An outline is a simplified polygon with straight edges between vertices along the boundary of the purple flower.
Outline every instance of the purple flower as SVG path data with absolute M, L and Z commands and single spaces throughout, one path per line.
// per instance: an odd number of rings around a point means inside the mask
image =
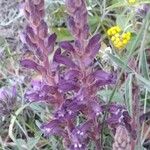
M 78 126 L 76 126 L 76 128 L 72 130 L 70 139 L 72 144 L 71 143 L 70 150 L 86 150 L 87 145 L 89 141 L 91 133 L 92 133 L 92 127 L 91 129 L 92 125 L 92 122 L 90 121 L 88 121 Z
M 120 125 L 121 125 L 125 126 L 128 131 L 131 135 L 132 138 L 135 139 L 136 139 L 136 133 L 135 129 L 132 128 L 132 119 L 129 114 L 125 107 L 121 105 L 117 104 L 111 104 L 109 107 L 109 116 L 107 120 L 109 126 L 114 130 L 116 130 L 116 128 Z
M 42 73 L 43 71 L 45 76 L 46 72 L 44 71 L 48 69 L 47 68 L 51 69 L 50 67 L 48 55 L 52 53 L 54 49 L 54 45 L 56 40 L 56 34 L 53 34 L 49 35 L 48 32 L 48 27 L 45 21 L 44 20 L 44 0 L 35 1 L 33 0 L 25 0 L 23 5 L 25 14 L 28 21 L 28 25 L 27 25 L 25 30 L 21 36 L 22 41 L 30 48 L 30 50 L 34 52 L 38 59 L 33 61 L 34 60 L 28 60 L 26 59 L 21 61 L 21 65 L 22 65 L 25 67 L 34 69 L 36 71 L 40 71 L 41 74 L 44 74 Z M 37 62 L 40 61 L 40 65 L 37 65 L 36 62 Z M 50 73 L 50 71 L 47 72 Z
M 53 111 L 51 120 L 47 123 L 44 123 L 41 127 L 41 129 L 47 136 L 54 135 L 63 137 L 64 145 L 66 149 L 75 150 L 86 150 L 90 141 L 95 142 L 96 148 L 98 150 L 100 149 L 101 119 L 104 110 L 102 106 L 103 104 L 97 96 L 97 91 L 102 87 L 106 85 L 115 84 L 116 80 L 116 75 L 113 73 L 108 73 L 102 70 L 94 68 L 94 59 L 100 48 L 101 44 L 101 37 L 98 33 L 92 37 L 89 37 L 89 29 L 87 19 L 88 14 L 87 12 L 85 0 L 66 0 L 66 5 L 68 12 L 68 27 L 74 38 L 74 42 L 64 41 L 60 42 L 55 52 L 54 50 L 56 39 L 56 33 L 49 35 L 47 25 L 44 20 L 44 0 L 26 0 L 25 3 L 24 10 L 28 21 L 28 25 L 24 34 L 25 38 L 24 39 L 25 43 L 30 47 L 37 59 L 23 59 L 20 64 L 28 69 L 32 69 L 41 75 L 42 77 L 41 81 L 33 81 L 31 89 L 28 89 L 25 95 L 30 102 L 34 101 L 45 102 L 53 106 Z M 112 104 L 109 107 L 109 117 L 107 118 L 107 122 L 111 128 L 115 128 L 118 124 L 123 124 L 129 131 L 132 130 L 130 123 L 131 118 L 126 110 L 122 105 Z M 82 116 L 81 123 L 77 124 L 77 120 Z
M 57 101 L 53 95 L 54 94 L 56 93 L 57 89 L 57 87 L 51 86 L 50 86 L 39 80 L 33 80 L 31 84 L 31 88 L 27 90 L 25 95 L 26 99 L 27 99 L 31 102 L 37 101 L 41 102 L 45 102 L 53 104 L 57 103 Z
M 72 59 L 66 56 L 63 56 L 61 53 L 61 49 L 57 49 L 57 51 L 55 53 L 54 57 L 54 61 L 56 61 L 58 63 L 65 65 L 69 67 L 74 68 L 76 67 L 76 64 L 71 60 Z
M 63 136 L 63 137 L 67 136 L 67 131 L 65 131 L 65 122 L 63 120 L 57 119 L 55 119 L 46 124 L 44 124 L 41 126 L 41 130 L 45 133 L 45 135 L 49 136 L 52 135 Z
M 69 52 L 71 51 L 74 52 L 75 50 L 73 46 L 70 42 L 66 41 L 62 41 L 64 42 L 60 42 L 59 47 Z
M 143 4 L 139 6 L 136 11 L 137 11 L 137 13 L 143 16 L 145 16 L 149 11 L 150 13 L 150 4 Z
M 0 115 L 2 116 L 9 115 L 12 111 L 14 109 L 16 98 L 16 88 L 15 86 L 13 87 L 4 87 L 0 89 Z
M 66 0 L 66 6 L 69 14 L 68 21 L 68 27 L 73 36 L 77 39 L 87 39 L 89 33 L 87 32 L 89 31 L 87 21 L 87 15 L 88 15 L 85 2 L 84 0 L 77 0 L 69 1 L 71 0 Z
M 49 54 L 54 50 L 54 47 L 57 36 L 54 32 L 53 34 L 52 34 L 49 36 L 44 40 L 44 44 L 46 48 L 45 50 L 46 52 L 44 53 Z

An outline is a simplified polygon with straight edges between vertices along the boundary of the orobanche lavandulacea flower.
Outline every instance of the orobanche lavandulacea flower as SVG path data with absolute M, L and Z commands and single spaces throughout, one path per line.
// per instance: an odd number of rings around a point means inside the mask
M 16 99 L 16 88 L 15 86 L 13 87 L 4 87 L 0 88 L 0 114 L 1 118 L 3 116 L 11 115 L 10 114 L 14 108 Z
M 44 0 L 24 0 L 24 10 L 28 23 L 22 39 L 35 54 L 35 59 L 25 59 L 21 60 L 21 65 L 26 68 L 34 70 L 43 77 L 41 80 L 32 82 L 32 87 L 25 95 L 29 101 L 36 101 L 45 102 L 53 106 L 54 110 L 53 117 L 48 123 L 44 123 L 41 127 L 41 129 L 47 136 L 54 135 L 63 137 L 63 142 L 65 149 L 72 150 L 86 150 L 89 143 L 91 141 L 95 142 L 96 149 L 101 150 L 100 140 L 101 126 L 100 118 L 103 111 L 102 104 L 96 95 L 97 91 L 101 88 L 106 85 L 114 84 L 116 80 L 116 75 L 113 73 L 108 73 L 94 66 L 94 59 L 100 48 L 100 42 L 101 38 L 99 34 L 89 37 L 89 28 L 87 22 L 87 12 L 85 0 L 66 0 L 66 5 L 69 16 L 67 25 L 69 30 L 74 38 L 74 42 L 63 41 L 59 43 L 58 49 L 55 49 L 56 34 L 54 33 L 50 35 L 48 33 L 48 28 L 43 18 L 44 16 Z M 129 115 L 125 113 L 122 108 L 115 104 L 110 106 L 110 117 L 108 123 L 117 128 L 117 125 L 126 125 L 125 120 L 130 128 L 130 124 L 128 122 Z M 114 114 L 112 109 L 116 109 Z M 80 117 L 80 124 L 78 121 Z
M 150 4 L 143 4 L 139 6 L 138 6 L 136 10 L 136 12 L 142 16 L 145 16 L 149 11 L 150 13 Z

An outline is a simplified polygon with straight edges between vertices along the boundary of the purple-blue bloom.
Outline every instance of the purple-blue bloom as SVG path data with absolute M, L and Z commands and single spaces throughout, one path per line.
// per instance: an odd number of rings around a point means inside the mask
M 1 116 L 10 115 L 14 108 L 16 100 L 16 87 L 14 86 L 12 87 L 6 87 L 0 88 L 0 114 Z
M 66 0 L 66 5 L 69 16 L 67 24 L 69 30 L 74 38 L 74 42 L 64 41 L 60 42 L 59 46 L 56 50 L 54 49 L 57 36 L 55 33 L 49 35 L 47 25 L 44 19 L 44 0 L 25 0 L 24 5 L 24 10 L 28 23 L 28 24 L 23 34 L 24 36 L 23 41 L 33 52 L 37 59 L 25 59 L 21 60 L 21 65 L 27 69 L 31 69 L 41 75 L 42 79 L 38 81 L 33 81 L 30 88 L 26 91 L 25 97 L 30 101 L 45 102 L 53 106 L 54 108 L 53 116 L 48 123 L 44 123 L 41 127 L 41 130 L 48 136 L 52 135 L 63 136 L 64 148 L 71 150 L 86 150 L 91 139 L 95 144 L 97 150 L 100 150 L 100 144 L 101 124 L 100 117 L 102 117 L 104 110 L 102 106 L 104 105 L 97 96 L 97 91 L 106 85 L 116 84 L 116 74 L 106 72 L 101 69 L 95 68 L 93 64 L 96 55 L 100 49 L 101 37 L 98 33 L 92 37 L 89 36 L 89 29 L 87 21 L 87 12 L 85 0 Z M 107 122 L 111 127 L 115 128 L 117 124 L 130 125 L 130 118 L 125 108 L 114 104 L 109 107 L 109 117 Z M 82 123 L 78 124 L 77 120 L 81 117 Z
M 139 6 L 136 11 L 137 11 L 137 13 L 143 16 L 144 16 L 148 13 L 150 12 L 150 4 L 143 4 Z
M 108 108 L 109 116 L 107 120 L 107 122 L 110 128 L 111 128 L 115 131 L 118 126 L 120 125 L 125 126 L 128 131 L 133 139 L 136 139 L 136 131 L 133 127 L 132 129 L 132 119 L 129 114 L 126 108 L 125 107 L 125 106 L 118 104 L 113 103 L 109 105 L 109 110 Z

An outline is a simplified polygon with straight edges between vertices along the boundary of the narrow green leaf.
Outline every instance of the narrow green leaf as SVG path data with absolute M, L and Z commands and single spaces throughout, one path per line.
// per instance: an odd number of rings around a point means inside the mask
M 138 80 L 139 78 L 139 80 L 143 85 L 145 88 L 148 88 L 146 89 L 150 91 L 150 80 L 148 80 L 140 75 L 136 73 L 135 74 L 137 78 Z
M 97 94 L 98 96 L 99 97 L 105 101 L 107 102 L 107 101 L 110 96 L 112 92 L 112 90 L 100 90 L 100 92 L 99 90 Z M 121 93 L 117 92 L 114 94 L 113 101 L 114 102 L 123 102 L 123 95 L 122 97 Z
M 115 62 L 120 68 L 125 68 L 128 72 L 132 72 L 133 71 L 129 68 L 131 67 L 126 66 L 128 65 L 126 64 L 119 58 L 109 53 L 107 53 L 111 60 Z
M 147 59 L 146 58 L 146 54 L 144 50 L 143 53 L 141 60 L 141 68 L 143 76 L 147 79 L 149 79 L 148 68 Z
M 127 6 L 127 3 L 126 3 L 122 1 L 120 2 L 118 2 L 106 8 L 107 10 L 111 10 L 115 8 Z
M 40 139 L 41 135 L 38 136 L 33 138 L 28 138 L 27 140 L 28 150 L 32 150 L 36 145 Z
M 126 2 L 127 1 L 122 1 L 120 0 L 120 2 L 118 2 L 106 8 L 108 10 L 113 10 L 111 9 L 122 7 L 129 6 L 131 5 Z M 136 5 L 145 4 L 149 4 L 150 2 L 149 0 L 142 0 L 144 1 L 136 2 Z
M 125 98 L 127 105 L 128 110 L 131 115 L 132 113 L 132 78 L 133 74 L 129 74 L 129 75 L 125 83 Z
M 23 139 L 16 139 L 16 145 L 19 150 L 28 149 L 28 147 L 26 141 Z
M 14 125 L 18 115 L 27 107 L 29 106 L 29 104 L 25 104 L 27 105 L 24 105 L 18 109 L 15 113 L 15 115 L 12 115 L 11 120 L 9 127 L 9 128 L 8 132 L 9 136 L 13 142 L 16 142 L 16 139 L 13 133 L 15 133 L 13 131 Z

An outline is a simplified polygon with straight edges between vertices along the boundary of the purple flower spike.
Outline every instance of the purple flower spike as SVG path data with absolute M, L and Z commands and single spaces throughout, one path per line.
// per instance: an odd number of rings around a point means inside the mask
M 85 0 L 80 0 L 74 1 L 66 0 L 66 4 L 70 17 L 69 15 L 68 23 L 68 27 L 75 38 L 80 39 L 87 39 L 88 35 L 88 30 L 85 30 L 85 28 L 88 29 L 87 26 L 88 26 L 87 23 L 87 11 L 85 3 Z
M 60 42 L 56 49 L 55 45 L 57 37 L 55 33 L 48 35 L 48 27 L 44 19 L 44 0 L 25 0 L 24 7 L 24 11 L 28 21 L 27 28 L 23 34 L 24 36 L 23 41 L 34 53 L 35 57 L 34 61 L 29 59 L 25 59 L 20 62 L 22 66 L 40 73 L 42 79 L 40 81 L 32 83 L 32 87 L 27 90 L 25 95 L 29 102 L 35 101 L 40 102 L 45 102 L 53 107 L 54 112 L 51 114 L 53 115 L 49 123 L 45 123 L 41 126 L 41 130 L 48 136 L 54 135 L 63 137 L 64 148 L 68 150 L 87 150 L 90 142 L 95 142 L 95 150 L 101 150 L 101 145 L 100 141 L 101 135 L 101 118 L 105 109 L 102 108 L 106 105 L 99 98 L 96 93 L 104 86 L 116 83 L 116 75 L 113 73 L 108 73 L 102 70 L 96 69 L 94 65 L 94 59 L 100 49 L 101 43 L 101 37 L 98 33 L 92 37 L 89 37 L 89 27 L 87 22 L 88 14 L 86 7 L 86 0 L 66 0 L 66 6 L 68 13 L 68 28 L 74 38 L 74 42 L 66 41 Z M 116 127 L 121 124 L 134 134 L 131 124 L 131 120 L 132 120 L 127 111 L 122 105 L 114 104 L 110 104 L 108 108 L 108 117 L 106 121 L 109 127 L 115 132 Z
M 10 88 L 8 87 L 6 87 L 0 88 L 0 114 L 2 118 L 2 116 L 11 115 L 9 114 L 13 111 L 15 104 L 17 92 L 16 94 L 16 88 L 15 86 Z
M 139 6 L 136 11 L 137 11 L 137 13 L 143 16 L 145 16 L 149 11 L 150 13 L 150 4 L 143 4 Z
M 121 125 L 125 126 L 127 130 L 128 130 L 131 135 L 131 136 L 134 140 L 136 138 L 136 134 L 135 129 L 133 129 L 131 124 L 132 118 L 130 117 L 128 112 L 124 106 L 115 104 L 111 104 L 109 107 L 109 111 L 110 115 L 108 119 L 107 120 L 108 123 L 110 127 L 114 130 L 116 130 L 117 126 Z

